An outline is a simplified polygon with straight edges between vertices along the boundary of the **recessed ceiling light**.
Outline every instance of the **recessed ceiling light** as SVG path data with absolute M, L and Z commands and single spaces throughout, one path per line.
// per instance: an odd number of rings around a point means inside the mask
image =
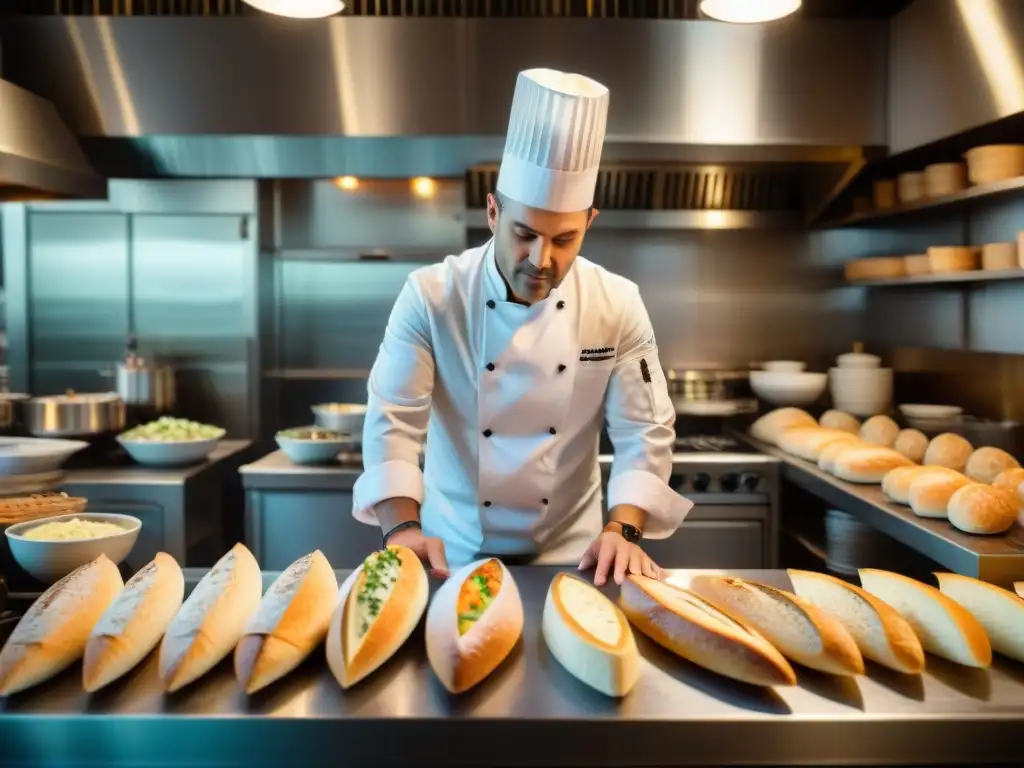
M 803 0 L 702 0 L 700 4 L 701 13 L 715 20 L 732 23 L 763 23 L 779 19 L 792 14 L 801 8 Z
M 249 5 L 263 12 L 286 17 L 308 19 L 330 17 L 343 11 L 345 7 L 343 0 L 243 0 Z

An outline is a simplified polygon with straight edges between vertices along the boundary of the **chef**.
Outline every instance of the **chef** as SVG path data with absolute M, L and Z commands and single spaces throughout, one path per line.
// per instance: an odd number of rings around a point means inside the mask
M 496 191 L 486 199 L 490 242 L 411 273 L 395 303 L 368 384 L 368 406 L 363 435 L 364 471 L 355 485 L 353 514 L 359 521 L 380 526 L 386 544 L 401 544 L 415 551 L 437 576 L 486 555 L 506 561 L 594 568 L 594 583 L 621 582 L 629 572 L 658 578 L 661 569 L 642 550 L 642 540 L 668 538 L 680 525 L 693 504 L 669 488 L 675 418 L 652 327 L 636 285 L 577 255 L 596 214 L 593 203 L 609 102 L 608 88 L 585 76 L 535 68 L 518 74 Z M 598 444 L 604 423 L 615 451 L 607 492 L 608 522 L 604 523 Z

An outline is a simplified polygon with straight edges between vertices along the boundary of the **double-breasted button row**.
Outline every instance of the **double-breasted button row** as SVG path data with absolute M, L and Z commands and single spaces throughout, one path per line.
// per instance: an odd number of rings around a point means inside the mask
M 483 430 L 482 434 L 485 438 L 489 438 L 493 435 L 493 431 L 490 428 Z M 552 435 L 556 435 L 557 431 L 555 427 L 550 427 L 548 431 Z
M 484 500 L 481 506 L 488 507 L 492 506 L 492 502 L 488 500 Z M 549 499 L 545 498 L 541 500 L 543 505 L 546 506 L 549 504 Z
M 492 299 L 486 301 L 486 306 L 490 309 L 496 309 L 496 302 Z M 556 304 L 556 309 L 561 310 L 565 308 L 565 300 L 559 300 Z

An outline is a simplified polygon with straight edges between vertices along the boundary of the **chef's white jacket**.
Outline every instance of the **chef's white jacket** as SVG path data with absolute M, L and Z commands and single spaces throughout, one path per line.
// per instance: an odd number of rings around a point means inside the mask
M 608 488 L 608 508 L 627 502 L 648 512 L 643 535 L 656 540 L 674 534 L 693 504 L 666 485 L 671 471 L 675 418 L 649 318 L 635 284 L 579 256 L 560 285 L 544 300 L 527 307 L 510 301 L 489 243 L 412 272 L 394 306 L 368 383 L 368 406 L 362 443 L 364 471 L 355 484 L 353 514 L 361 522 L 378 525 L 373 506 L 390 497 L 409 497 L 420 502 L 424 534 L 443 538 L 450 566 L 457 567 L 483 555 L 536 556 L 536 563 L 575 565 L 603 527 L 599 439 L 605 420 L 615 452 Z M 429 443 L 422 472 L 419 454 L 429 431 Z

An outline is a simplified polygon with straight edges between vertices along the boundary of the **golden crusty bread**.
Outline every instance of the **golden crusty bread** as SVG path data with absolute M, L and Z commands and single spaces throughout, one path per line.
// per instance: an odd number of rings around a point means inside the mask
M 638 630 L 663 647 L 679 656 L 724 676 L 755 685 L 771 686 L 796 684 L 796 676 L 791 666 L 777 649 L 763 637 L 710 604 L 693 592 L 674 585 L 640 576 L 630 575 L 622 585 L 620 603 L 625 614 Z
M 1015 493 L 1024 505 L 1024 469 L 1018 468 L 1012 468 L 1003 471 L 992 481 L 992 485 L 1006 489 Z
M 847 441 L 843 440 L 831 442 L 824 446 L 819 453 L 817 464 L 820 469 L 830 474 L 834 472 L 834 465 L 837 458 L 844 452 L 851 449 L 861 447 L 872 447 L 872 444 L 857 439 L 853 441 Z
M 858 435 L 860 430 L 860 421 L 855 417 L 847 413 L 837 410 L 828 410 L 823 414 L 819 420 L 819 426 L 829 429 L 836 429 L 848 432 L 854 435 Z
M 815 426 L 813 427 L 795 428 L 788 430 L 780 435 L 777 444 L 780 449 L 789 454 L 808 461 L 817 462 L 821 451 L 828 444 L 839 441 L 849 442 L 856 441 L 857 437 L 841 430 L 831 430 Z
M 1019 497 L 1006 489 L 980 483 L 969 483 L 958 489 L 951 497 L 947 507 L 947 516 L 951 524 L 958 529 L 967 533 L 993 535 L 1005 533 L 1015 524 L 1020 506 Z
M 1024 597 L 1024 582 L 1014 582 L 1014 589 L 1018 596 Z
M 913 479 L 910 485 L 907 497 L 910 506 L 915 515 L 925 518 L 947 518 L 949 501 L 958 490 L 972 481 L 960 472 L 951 471 L 947 473 L 933 472 L 925 473 Z
M 981 447 L 971 453 L 967 461 L 964 473 L 974 481 L 984 483 L 992 483 L 999 474 L 1008 469 L 1020 468 L 1020 464 L 1012 455 L 998 448 L 992 447 Z
M 906 466 L 895 468 L 884 477 L 882 483 L 882 491 L 892 502 L 903 505 L 909 505 L 909 493 L 911 484 L 914 480 L 927 474 L 941 474 L 963 476 L 958 473 L 945 467 L 925 466 Z
M 691 579 L 690 590 L 727 614 L 757 632 L 789 659 L 813 669 L 836 675 L 858 675 L 864 672 L 863 658 L 854 640 L 838 620 L 796 595 L 760 582 L 724 576 L 702 574 Z
M 936 573 L 940 591 L 967 609 L 984 628 L 994 651 L 1017 661 L 1024 662 L 1024 600 L 1015 593 L 973 578 L 953 573 Z
M 873 444 L 888 448 L 893 446 L 900 431 L 898 424 L 887 415 L 877 415 L 871 417 L 862 424 L 859 433 L 860 439 Z
M 926 451 L 923 463 L 927 465 L 941 466 L 963 472 L 973 449 L 971 443 L 961 436 L 953 433 L 942 433 L 931 440 Z
M 778 439 L 786 430 L 798 427 L 812 427 L 817 425 L 815 419 L 805 411 L 791 407 L 784 407 L 772 411 L 762 416 L 755 421 L 750 428 L 750 434 L 755 438 L 776 446 Z
M 893 449 L 902 454 L 915 463 L 920 463 L 923 459 L 927 449 L 929 442 L 928 438 L 921 432 L 915 429 L 904 429 L 899 432 L 893 445 Z
M 881 484 L 885 476 L 895 468 L 914 465 L 909 459 L 894 450 L 877 446 L 860 448 L 842 452 L 835 460 L 832 474 L 838 478 L 849 482 L 863 484 Z

